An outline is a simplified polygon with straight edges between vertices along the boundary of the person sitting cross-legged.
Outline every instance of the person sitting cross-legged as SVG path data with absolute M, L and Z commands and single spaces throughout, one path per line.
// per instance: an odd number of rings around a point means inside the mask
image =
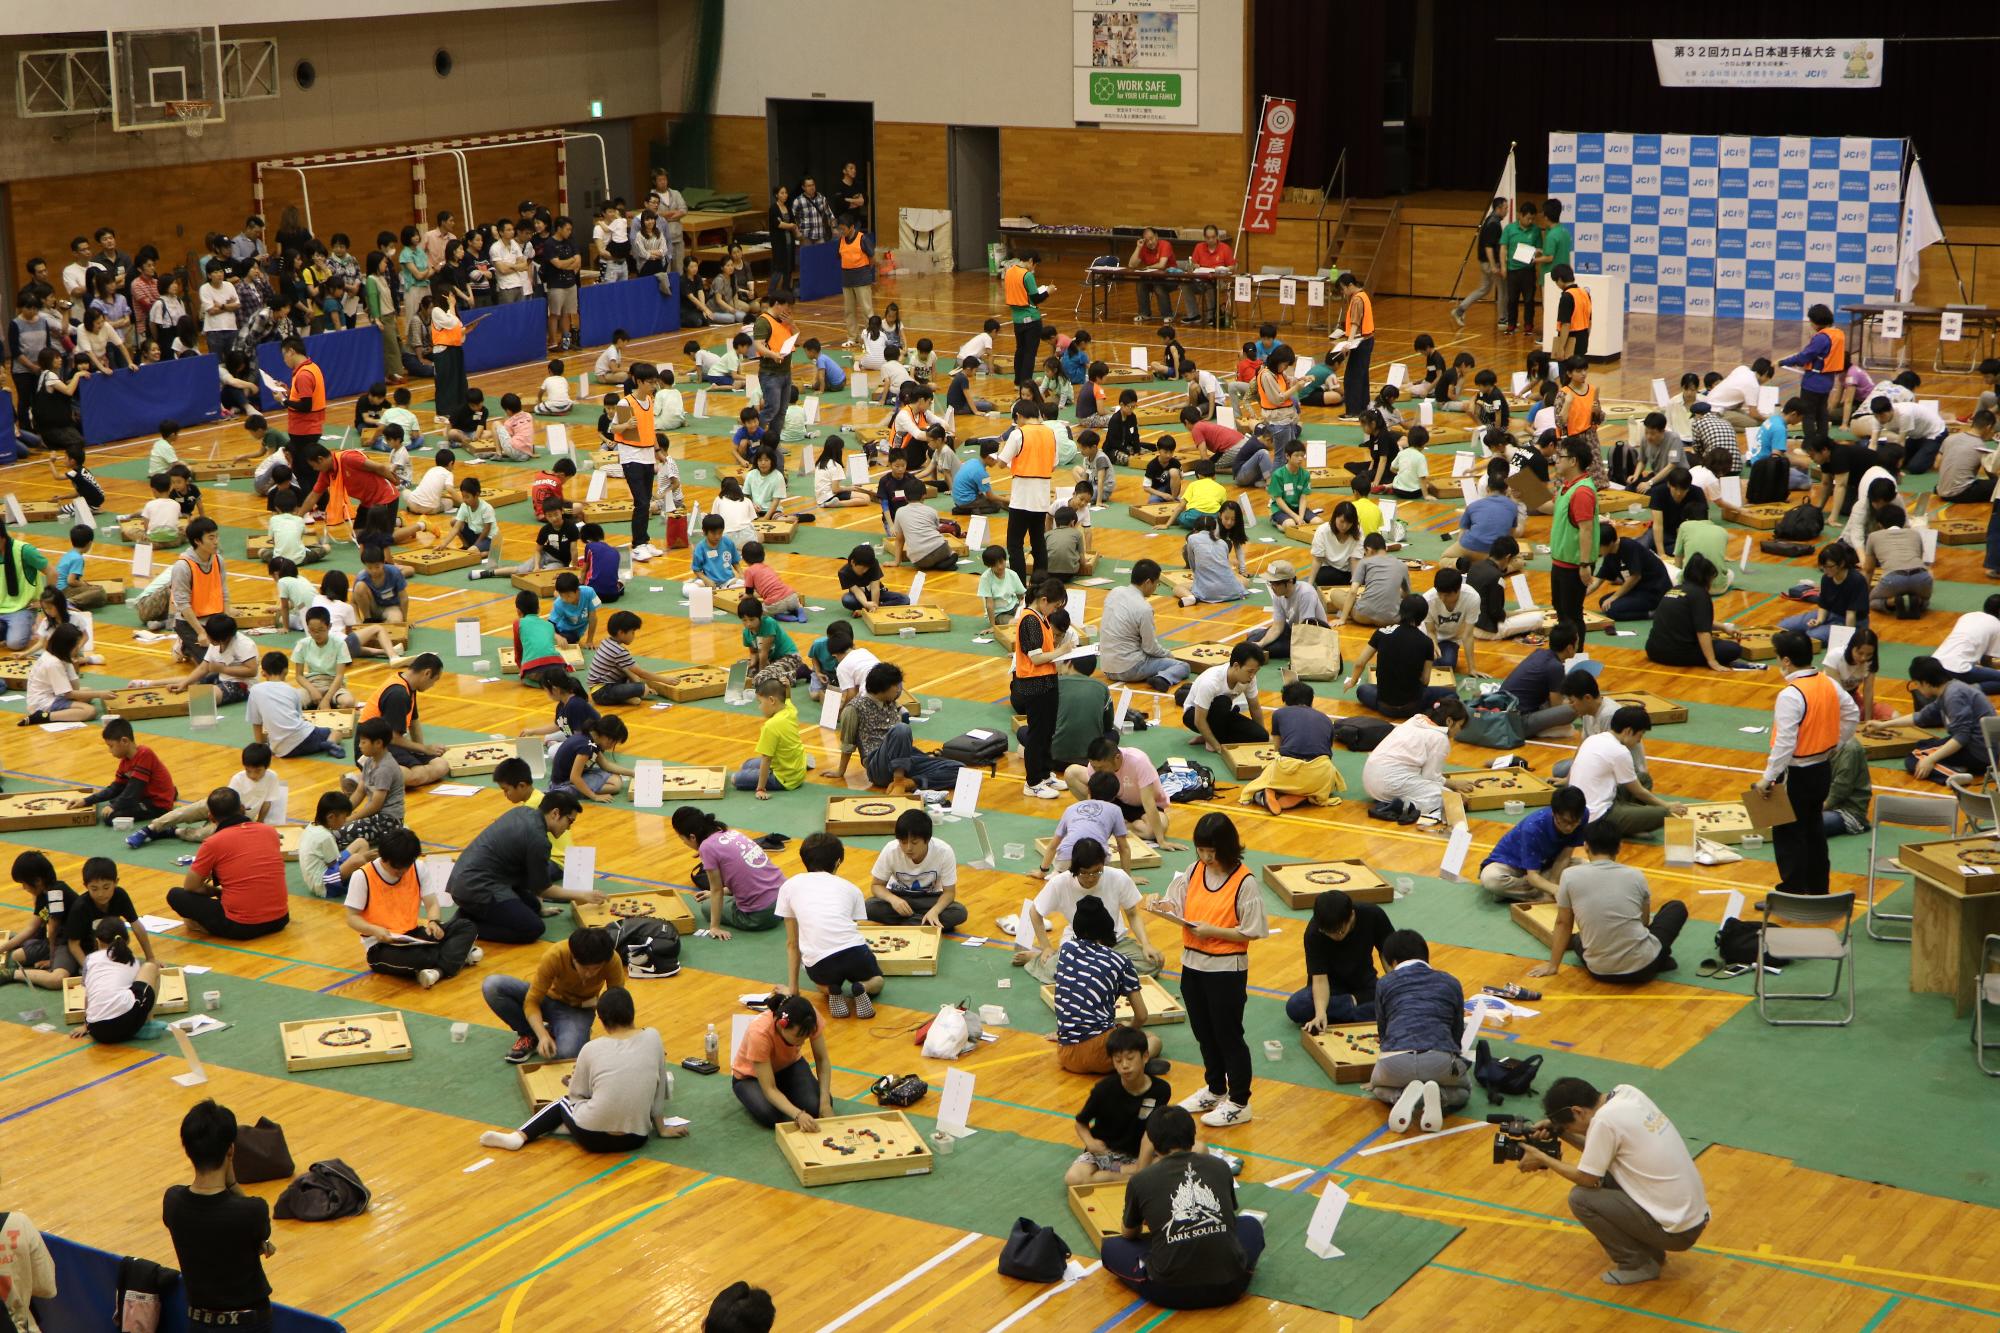
M 1197 1150 L 1193 1115 L 1179 1106 L 1165 1106 L 1151 1114 L 1145 1132 L 1156 1159 L 1128 1179 L 1122 1234 L 1104 1239 L 1101 1252 L 1105 1268 L 1145 1300 L 1168 1309 L 1214 1308 L 1235 1302 L 1246 1292 L 1264 1247 L 1264 1229 L 1257 1218 L 1238 1211 L 1235 1183 L 1227 1162 Z
M 1481 864 L 1478 883 L 1491 897 L 1503 902 L 1554 901 L 1563 871 L 1569 866 L 1574 850 L 1582 844 L 1589 802 L 1580 788 L 1563 786 L 1553 794 L 1550 805 L 1532 812 L 1508 830 Z
M 417 834 L 400 826 L 380 838 L 376 859 L 356 869 L 350 878 L 345 901 L 347 922 L 362 938 L 369 971 L 410 978 L 426 989 L 454 976 L 467 964 L 479 962 L 484 953 L 475 944 L 477 927 L 470 918 L 456 917 L 448 924 L 439 921 L 434 898 L 428 913 L 423 910 L 427 896 L 415 869 L 422 850 Z

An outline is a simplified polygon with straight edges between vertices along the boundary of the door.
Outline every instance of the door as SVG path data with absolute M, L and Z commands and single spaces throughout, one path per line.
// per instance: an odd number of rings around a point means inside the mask
M 796 198 L 804 177 L 814 177 L 820 195 L 832 197 L 845 163 L 855 163 L 869 204 L 863 230 L 880 237 L 876 222 L 872 159 L 874 120 L 873 103 L 812 100 L 767 99 L 767 145 L 771 183 L 784 183 Z M 890 218 L 885 223 L 893 228 L 896 219 Z
M 567 127 L 570 133 L 594 137 L 572 138 L 567 145 L 569 196 L 580 218 L 611 197 L 624 198 L 630 207 L 641 207 L 650 181 L 639 182 L 633 179 L 632 126 L 630 120 L 594 120 Z M 588 229 L 579 223 L 580 232 Z
M 950 126 L 949 131 L 949 207 L 953 213 L 954 267 L 962 271 L 977 271 L 985 269 L 988 244 L 999 239 L 1000 198 L 999 132 L 996 127 Z

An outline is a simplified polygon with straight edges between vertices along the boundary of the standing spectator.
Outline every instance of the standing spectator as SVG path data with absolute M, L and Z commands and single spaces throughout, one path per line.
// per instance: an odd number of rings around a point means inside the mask
M 797 227 L 797 242 L 800 247 L 825 243 L 831 239 L 835 230 L 835 216 L 827 199 L 818 193 L 815 179 L 809 175 L 802 179 L 800 195 L 793 201 L 793 217 Z
M 1829 397 L 1835 381 L 1845 375 L 1848 367 L 1845 331 L 1836 325 L 1832 311 L 1827 305 L 1815 303 L 1806 313 L 1815 332 L 1800 352 L 1779 362 L 1781 366 L 1803 369 L 1799 397 L 1804 434 L 1808 439 L 1828 435 L 1830 426 Z
M 261 216 L 253 214 L 248 217 L 241 231 L 227 241 L 230 259 L 239 265 L 252 265 L 264 259 L 268 253 L 264 239 L 265 219 Z
M 860 218 L 853 214 L 845 214 L 839 221 L 839 249 L 844 319 L 848 336 L 843 346 L 854 347 L 874 313 L 872 298 L 874 278 L 874 247 L 872 239 L 861 230 Z
M 653 183 L 648 200 L 666 243 L 667 253 L 664 261 L 670 270 L 679 268 L 685 249 L 683 219 L 689 210 L 683 194 L 671 187 L 667 170 L 657 167 L 653 173 Z M 774 266 L 772 282 L 774 286 L 780 283 L 780 275 Z M 776 256 L 774 243 L 774 265 Z
M 547 335 L 550 352 L 567 350 L 574 345 L 578 330 L 578 287 L 583 255 L 571 237 L 574 226 L 568 216 L 555 218 L 550 235 L 539 243 L 535 255 L 547 303 Z
M 41 1234 L 33 1222 L 17 1210 L 2 1214 L 6 1226 L 0 1232 L 0 1311 L 10 1319 L 12 1327 L 24 1333 L 37 1333 L 38 1327 L 31 1305 L 32 1301 L 53 1301 L 58 1294 L 57 1275 L 53 1259 Z
M 754 353 L 758 359 L 757 375 L 760 389 L 759 422 L 763 432 L 776 434 L 783 422 L 785 413 L 796 392 L 791 371 L 798 330 L 792 321 L 791 309 L 792 294 L 787 288 L 770 290 L 767 307 L 754 321 L 751 332 Z
M 800 225 L 794 220 L 791 194 L 787 187 L 781 184 L 775 188 L 767 215 L 767 223 L 770 236 L 771 253 L 770 288 L 789 287 L 795 269 Z M 674 267 L 680 268 L 680 261 L 676 258 Z
M 1756 789 L 1765 796 L 1782 779 L 1795 818 L 1771 831 L 1779 874 L 1778 891 L 1795 894 L 1828 894 L 1830 873 L 1823 809 L 1832 779 L 1831 757 L 1837 747 L 1851 737 L 1859 720 L 1859 708 L 1849 693 L 1812 667 L 1815 643 L 1801 631 L 1785 630 L 1773 637 L 1773 647 L 1786 677 L 1775 701 L 1772 749 Z
M 1480 275 L 1479 286 L 1455 304 L 1449 313 L 1456 327 L 1463 328 L 1465 312 L 1490 292 L 1495 294 L 1496 312 L 1501 310 L 1503 298 L 1499 289 L 1504 285 L 1504 258 L 1502 246 L 1502 235 L 1509 204 L 1505 197 L 1495 196 L 1478 227 L 1476 246 Z M 1498 321 L 1503 328 L 1507 319 L 1503 310 Z
M 531 267 L 522 245 L 516 236 L 516 226 L 512 219 L 502 218 L 496 226 L 495 238 L 487 248 L 487 256 L 496 276 L 495 290 L 497 304 L 507 304 L 526 298 L 531 286 Z
M 1043 336 L 1040 302 L 1046 299 L 1051 289 L 1041 287 L 1034 271 L 1039 259 L 1038 253 L 1030 250 L 1011 261 L 1002 271 L 1003 298 L 1009 309 L 1015 337 L 1012 378 L 1018 387 L 1032 382 L 1036 358 Z M 987 333 L 986 337 L 990 348 L 991 336 Z M 961 361 L 966 353 L 961 349 Z
M 1523 202 L 1514 221 L 1502 228 L 1501 249 L 1504 255 L 1506 286 L 1505 294 L 1506 308 L 1502 331 L 1509 334 L 1524 330 L 1532 334 L 1535 297 L 1535 253 L 1540 250 L 1542 238 L 1538 210 L 1534 204 Z M 1524 258 L 1520 252 L 1523 245 L 1529 247 L 1530 253 Z
M 190 1325 L 203 1328 L 226 1327 L 253 1332 L 270 1328 L 270 1289 L 261 1261 L 274 1255 L 269 1205 L 261 1198 L 243 1193 L 237 1186 L 233 1160 L 239 1124 L 231 1110 L 207 1098 L 189 1109 L 180 1125 L 181 1142 L 193 1168 L 192 1184 L 168 1187 L 162 1205 L 162 1221 L 172 1236 Z
M 382 344 L 383 376 L 386 383 L 397 384 L 408 381 L 404 366 L 392 259 L 387 252 L 379 249 L 369 252 L 365 262 L 367 273 L 362 290 L 362 302 L 370 320 L 377 326 Z
M 71 262 L 64 267 L 61 274 L 63 290 L 69 302 L 69 312 L 73 320 L 79 319 L 90 298 L 92 277 L 90 270 L 94 252 L 89 239 L 78 235 L 70 242 Z

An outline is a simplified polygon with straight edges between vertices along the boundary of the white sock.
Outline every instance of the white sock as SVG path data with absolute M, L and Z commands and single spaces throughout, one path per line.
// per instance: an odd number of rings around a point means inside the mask
M 1416 1111 L 1423 1092 L 1423 1084 L 1414 1082 L 1407 1085 L 1390 1111 L 1388 1118 L 1388 1125 L 1391 1130 L 1398 1133 L 1407 1132 L 1413 1115 Z
M 1443 1118 L 1441 1108 L 1441 1087 L 1436 1081 L 1426 1081 L 1422 1086 L 1422 1102 L 1421 1127 L 1425 1132 L 1437 1132 L 1443 1128 Z
M 525 1146 L 527 1140 L 519 1131 L 494 1131 L 483 1132 L 480 1138 L 482 1146 L 510 1151 L 521 1151 Z

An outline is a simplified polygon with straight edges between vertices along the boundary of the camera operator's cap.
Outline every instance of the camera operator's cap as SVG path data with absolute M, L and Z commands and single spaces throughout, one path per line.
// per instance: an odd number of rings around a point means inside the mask
M 1290 561 L 1280 560 L 1274 562 L 1267 567 L 1263 575 L 1264 581 L 1271 584 L 1294 581 L 1297 577 L 1294 565 Z

